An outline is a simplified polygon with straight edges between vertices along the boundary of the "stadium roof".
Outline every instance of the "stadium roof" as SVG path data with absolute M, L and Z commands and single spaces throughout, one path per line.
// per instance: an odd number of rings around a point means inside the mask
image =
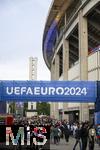
M 53 0 L 53 1 L 50 8 L 47 18 L 44 31 L 43 40 L 43 55 L 45 60 L 48 67 L 50 68 L 50 60 L 47 59 L 50 58 L 50 57 L 47 58 L 47 52 L 48 54 L 47 49 L 45 52 L 44 48 L 44 43 L 46 39 L 46 37 L 51 26 L 54 20 L 58 20 L 56 21 L 59 22 L 61 17 L 63 16 L 63 14 L 65 11 L 74 0 Z

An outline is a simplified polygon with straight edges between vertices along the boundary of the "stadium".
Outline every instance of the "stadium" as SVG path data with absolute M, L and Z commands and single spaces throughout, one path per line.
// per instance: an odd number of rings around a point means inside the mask
M 42 46 L 44 60 L 51 73 L 51 80 L 55 80 L 66 81 L 66 80 L 73 81 L 86 80 L 93 81 L 100 80 L 100 0 L 53 0 L 47 18 L 44 30 Z M 93 119 L 94 109 L 94 104 L 90 103 L 51 103 L 51 117 L 53 117 L 59 119 L 67 119 L 68 121 L 72 121 L 81 120 L 79 121 L 91 120 Z

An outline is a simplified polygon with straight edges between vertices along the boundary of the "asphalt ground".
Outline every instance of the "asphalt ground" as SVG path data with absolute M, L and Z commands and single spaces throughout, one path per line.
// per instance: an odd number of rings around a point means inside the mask
M 74 145 L 75 143 L 75 139 L 71 137 L 70 138 L 68 143 L 66 143 L 65 139 L 61 139 L 59 144 L 56 145 L 52 143 L 50 145 L 50 150 L 73 150 Z M 95 146 L 94 150 L 100 150 L 100 146 L 99 148 L 98 144 L 95 144 Z M 77 150 L 81 150 L 79 148 L 79 144 L 76 149 Z M 87 150 L 89 150 L 88 147 L 87 145 Z

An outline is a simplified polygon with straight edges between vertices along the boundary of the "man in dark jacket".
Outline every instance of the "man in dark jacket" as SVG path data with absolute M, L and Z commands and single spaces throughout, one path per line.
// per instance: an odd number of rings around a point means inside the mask
M 86 150 L 87 146 L 88 136 L 88 123 L 83 123 L 80 131 L 81 131 L 80 134 L 81 132 L 81 136 L 82 146 L 82 150 Z
M 77 128 L 75 132 L 76 143 L 75 144 L 73 150 L 75 150 L 76 147 L 79 143 L 80 150 L 81 150 L 81 140 L 80 142 L 81 135 L 80 130 L 80 126 L 81 125 L 77 124 Z
M 66 142 L 69 142 L 69 137 L 70 133 L 67 125 L 65 123 L 64 125 L 64 133 Z

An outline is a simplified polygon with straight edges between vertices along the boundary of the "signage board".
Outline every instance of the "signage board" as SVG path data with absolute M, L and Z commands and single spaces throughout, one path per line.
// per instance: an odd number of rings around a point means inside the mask
M 29 101 L 49 101 L 53 102 L 51 101 L 72 102 L 81 102 L 85 103 L 90 102 L 94 102 L 96 101 L 97 93 L 97 85 L 95 81 L 0 81 L 0 100 L 3 101 Z

